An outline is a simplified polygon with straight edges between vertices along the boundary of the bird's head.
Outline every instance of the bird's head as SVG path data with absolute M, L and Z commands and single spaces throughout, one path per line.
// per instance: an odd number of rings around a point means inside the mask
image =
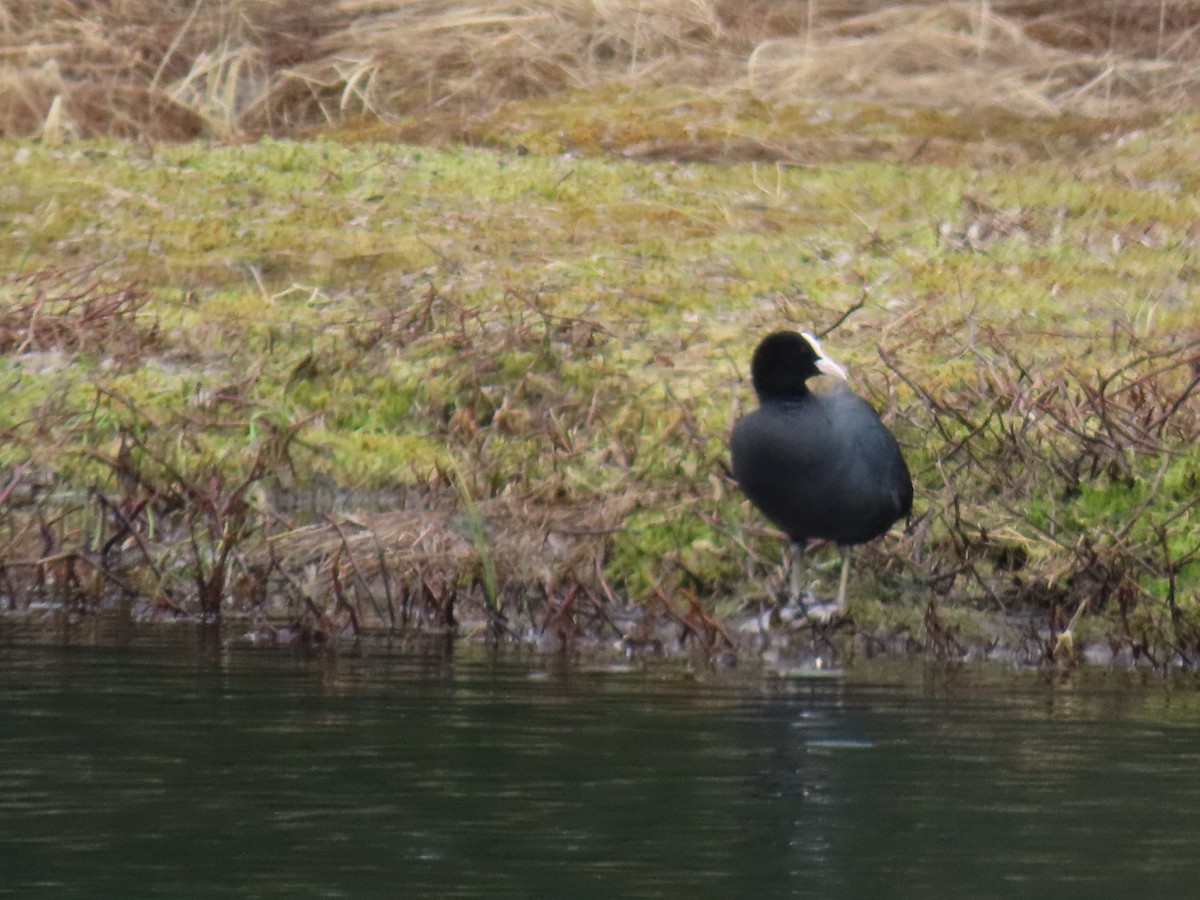
M 847 373 L 837 363 L 825 356 L 818 340 L 811 334 L 780 330 L 769 335 L 760 342 L 753 356 L 751 367 L 752 383 L 760 400 L 798 398 L 808 393 L 806 383 L 809 378 L 823 374 L 847 380 Z

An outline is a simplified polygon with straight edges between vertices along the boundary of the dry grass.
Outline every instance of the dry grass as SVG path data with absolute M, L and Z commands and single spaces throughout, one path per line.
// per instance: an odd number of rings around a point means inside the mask
M 138 360 L 159 346 L 157 323 L 144 314 L 150 298 L 145 292 L 127 283 L 116 283 L 97 274 L 92 267 L 65 271 L 46 271 L 0 280 L 0 352 L 16 356 L 60 351 L 66 353 L 99 353 L 125 362 Z
M 49 139 L 106 134 L 174 138 L 290 132 L 364 114 L 385 119 L 450 111 L 460 116 L 487 115 L 501 103 L 575 88 L 665 86 L 754 95 L 773 104 L 845 99 L 959 108 L 1002 108 L 1022 114 L 1114 114 L 1149 103 L 1166 109 L 1194 103 L 1200 92 L 1200 55 L 1196 51 L 1200 6 L 1189 0 L 1088 0 L 1070 5 L 1014 0 L 1010 2 L 734 2 L 727 0 L 587 0 L 396 3 L 392 0 L 345 0 L 321 5 L 288 0 L 213 0 L 197 3 L 114 0 L 99 4 L 18 0 L 0 11 L 0 135 L 40 134 Z
M 531 498 L 506 496 L 466 504 L 438 496 L 434 491 L 419 505 L 385 513 L 346 515 L 327 513 L 320 522 L 273 535 L 271 559 L 276 573 L 306 571 L 307 581 L 289 579 L 286 585 L 325 619 L 334 619 L 340 610 L 352 611 L 356 622 L 401 629 L 451 626 L 463 619 L 488 624 L 496 631 L 521 638 L 532 627 L 535 608 L 544 626 L 560 606 L 577 598 L 596 617 L 606 616 L 605 601 L 613 597 L 603 578 L 606 539 L 617 530 L 633 503 L 629 496 L 578 507 L 541 503 Z M 466 609 L 456 607 L 459 597 L 470 601 Z M 261 569 L 266 561 L 261 555 L 255 562 Z M 595 634 L 595 622 L 586 629 Z
M 1109 645 L 1163 668 L 1177 661 L 1194 668 L 1200 658 L 1200 631 L 1195 624 L 1195 586 L 1183 576 L 1200 562 L 1200 539 L 1193 523 L 1200 500 L 1188 452 L 1200 438 L 1200 416 L 1195 399 L 1200 388 L 1200 332 L 1193 328 L 1171 337 L 1148 340 L 1114 321 L 1107 332 L 1059 330 L 1060 357 L 1034 359 L 1026 328 L 973 328 L 965 321 L 925 338 L 947 358 L 956 353 L 974 361 L 973 374 L 939 389 L 918 383 L 888 352 L 881 355 L 892 373 L 914 390 L 919 402 L 904 413 L 914 433 L 923 433 L 942 487 L 930 491 L 929 517 L 916 529 L 914 555 L 933 594 L 963 599 L 979 589 L 998 609 L 1042 609 L 1030 622 L 1044 622 L 1037 652 L 1046 662 L 1074 652 L 1061 638 L 1084 611 L 1101 613 L 1110 621 Z M 921 547 L 927 529 L 945 537 Z
M 491 2 L 463 7 L 437 3 L 402 6 L 377 0 L 348 0 L 339 7 L 351 17 L 350 25 L 328 35 L 322 42 L 322 55 L 307 65 L 290 69 L 283 77 L 310 86 L 315 100 L 337 93 L 337 110 L 322 105 L 321 112 L 329 119 L 347 110 L 366 110 L 383 115 L 410 110 L 455 105 L 483 108 L 495 103 L 575 87 L 585 88 L 616 79 L 637 80 L 663 78 L 694 84 L 733 76 L 737 63 L 715 7 L 701 0 L 650 3 L 617 2 L 603 5 L 582 0 L 554 3 Z
M 1190 22 L 1167 35 L 1164 21 L 1159 43 L 1131 41 L 1126 48 L 1116 45 L 1118 31 L 1112 27 L 1108 44 L 1098 41 L 1109 21 L 1106 8 L 1140 12 L 1145 4 L 1078 3 L 1066 14 L 1046 5 L 966 2 L 892 6 L 815 28 L 807 34 L 762 41 L 753 52 L 748 64 L 750 85 L 756 94 L 780 101 L 817 101 L 834 95 L 882 102 L 950 108 L 995 106 L 1030 115 L 1109 114 L 1124 101 L 1172 103 L 1192 98 L 1198 71 L 1189 63 L 1196 50 L 1195 26 Z M 1123 28 L 1155 28 L 1159 22 L 1134 19 Z M 1092 19 L 1080 16 L 1086 6 Z M 1165 13 L 1166 4 L 1153 4 Z

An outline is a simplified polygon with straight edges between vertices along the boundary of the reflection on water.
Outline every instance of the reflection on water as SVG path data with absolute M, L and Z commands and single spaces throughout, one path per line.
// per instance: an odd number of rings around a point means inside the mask
M 1081 687 L 1047 686 L 1031 678 L 857 673 L 844 679 L 773 681 L 742 675 L 546 672 L 545 664 L 384 652 L 316 659 L 275 651 L 239 650 L 215 660 L 185 642 L 169 647 L 136 644 L 130 649 L 0 647 L 0 897 L 866 897 L 1192 896 L 1200 869 L 1200 696 L 1155 686 L 1132 690 L 1114 677 Z

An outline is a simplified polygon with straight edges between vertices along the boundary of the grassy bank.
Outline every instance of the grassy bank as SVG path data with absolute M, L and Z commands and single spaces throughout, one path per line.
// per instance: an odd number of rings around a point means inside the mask
M 67 90 L 0 144 L 8 180 L 0 189 L 0 351 L 0 597 L 16 610 L 48 602 L 82 610 L 130 602 L 141 616 L 245 613 L 268 631 L 324 638 L 366 627 L 473 628 L 561 645 L 581 636 L 744 649 L 737 625 L 781 588 L 781 543 L 727 479 L 725 439 L 733 419 L 753 402 L 746 380 L 749 355 L 761 334 L 785 324 L 817 331 L 899 436 L 918 485 L 914 523 L 860 553 L 851 606 L 860 648 L 917 646 L 950 656 L 994 644 L 1068 662 L 1089 648 L 1189 666 L 1200 652 L 1200 479 L 1196 271 L 1197 117 L 1165 109 L 1191 88 L 1185 65 L 1164 68 L 1176 43 L 1115 48 L 1146 64 L 1105 94 L 1043 79 L 1036 111 L 998 92 L 994 102 L 923 108 L 847 98 L 816 103 L 764 86 L 764 60 L 786 39 L 867 40 L 846 13 L 820 21 L 732 17 L 718 6 L 663 4 L 718 16 L 707 32 L 646 19 L 662 60 L 709 59 L 689 85 L 666 79 L 592 43 L 589 82 L 578 48 L 572 77 L 530 81 L 524 93 L 479 62 L 475 92 L 427 88 L 423 107 L 377 71 L 309 92 L 319 115 L 272 95 L 270 122 L 245 114 L 166 137 L 236 135 L 237 141 L 113 141 L 111 132 L 163 137 L 145 123 L 83 116 Z M 135 33 L 175 42 L 138 51 L 155 87 L 187 83 L 184 48 L 203 31 L 197 18 Z M 266 69 L 274 86 L 301 63 Z M 263 35 L 300 33 L 287 17 Z M 1074 45 L 1077 61 L 1101 51 Z M 337 92 L 360 103 L 330 106 Z

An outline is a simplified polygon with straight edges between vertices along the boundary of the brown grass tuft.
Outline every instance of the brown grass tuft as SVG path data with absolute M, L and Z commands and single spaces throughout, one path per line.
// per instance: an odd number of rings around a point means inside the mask
M 606 599 L 602 576 L 606 539 L 617 530 L 632 506 L 628 496 L 578 507 L 540 503 L 536 498 L 505 496 L 469 504 L 432 495 L 415 506 L 383 513 L 347 515 L 327 513 L 322 521 L 272 536 L 270 560 L 275 573 L 308 572 L 307 581 L 280 585 L 298 592 L 326 617 L 335 617 L 339 605 L 353 609 L 359 624 L 403 629 L 435 627 L 442 624 L 487 623 L 500 632 L 516 633 L 538 625 L 530 619 L 568 597 L 584 596 L 597 611 Z
M 348 110 L 383 114 L 448 105 L 484 109 L 498 102 L 618 80 L 658 80 L 664 77 L 691 83 L 734 76 L 737 62 L 721 58 L 726 38 L 715 6 L 702 0 L 639 3 L 626 0 L 602 4 L 579 0 L 546 3 L 494 0 L 465 7 L 440 3 L 400 5 L 382 0 L 344 0 L 338 7 L 351 21 L 322 39 L 320 58 L 282 73 L 284 84 L 297 80 L 308 86 L 323 115 L 330 119 Z M 336 94 L 337 107 L 326 102 L 331 93 Z
M 144 310 L 151 297 L 132 285 L 114 283 L 96 274 L 91 268 L 72 270 L 48 270 L 0 281 L 0 353 L 17 355 L 52 351 L 97 353 L 126 361 L 139 359 L 159 345 L 157 323 L 147 320 Z
M 212 0 L 202 3 L 114 0 L 97 4 L 17 0 L 0 13 L 0 134 L 115 135 L 173 139 L 292 131 L 363 114 L 385 118 L 450 111 L 466 116 L 491 114 L 499 103 L 577 88 L 648 85 L 752 93 L 771 103 L 823 101 L 833 98 L 956 108 L 1003 108 L 1023 114 L 1115 114 L 1135 104 L 1174 108 L 1200 97 L 1199 11 L 1192 0 L 1089 0 L 1064 7 L 1041 0 L 906 3 L 697 0 L 488 0 L 466 6 L 441 0 L 420 3 L 362 0 L 317 4 L 288 0 Z
M 1028 115 L 1057 115 L 1068 112 L 1109 114 L 1120 101 L 1165 99 L 1176 90 L 1195 89 L 1197 72 L 1172 55 L 1195 42 L 1190 28 L 1174 36 L 1173 44 L 1150 56 L 1116 50 L 1112 44 L 1095 48 L 1081 28 L 1071 28 L 1065 15 L 1057 19 L 1027 3 L 1026 19 L 1018 9 L 1004 16 L 1005 3 L 952 2 L 893 7 L 815 28 L 805 34 L 762 41 L 748 60 L 750 84 L 755 93 L 776 101 L 815 101 L 835 97 L 944 108 L 998 107 Z

